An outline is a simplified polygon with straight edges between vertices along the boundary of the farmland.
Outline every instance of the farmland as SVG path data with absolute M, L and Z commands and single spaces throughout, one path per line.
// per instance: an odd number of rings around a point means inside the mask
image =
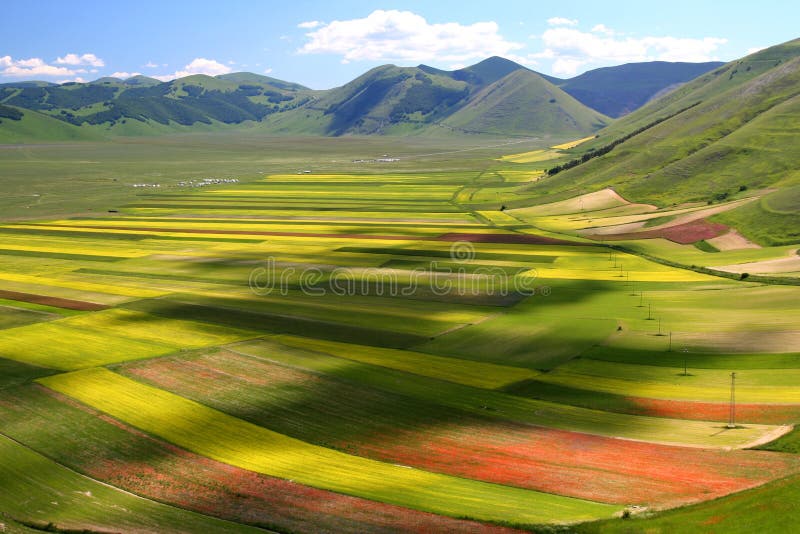
M 771 261 L 793 252 L 791 245 L 740 247 L 738 238 L 703 238 L 726 249 L 710 253 L 687 241 L 699 227 L 681 226 L 757 205 L 778 212 L 786 207 L 761 193 L 716 204 L 664 207 L 632 202 L 608 188 L 540 200 L 542 169 L 584 145 L 572 139 L 492 140 L 273 139 L 252 133 L 224 133 L 64 145 L 0 148 L 0 167 L 17 193 L 0 200 L 0 476 L 20 490 L 0 496 L 0 521 L 79 530 L 146 530 L 156 523 L 168 530 L 198 532 L 263 528 L 279 532 L 504 532 L 583 522 L 587 531 L 624 528 L 617 516 L 634 504 L 652 515 L 634 520 L 667 528 L 675 516 L 696 525 L 732 502 L 796 486 L 800 468 L 793 427 L 800 419 L 800 288 L 699 269 Z M 737 419 L 728 429 L 730 373 L 736 371 Z M 199 188 L 184 184 L 204 175 L 234 179 Z M 363 163 L 388 153 L 398 161 Z

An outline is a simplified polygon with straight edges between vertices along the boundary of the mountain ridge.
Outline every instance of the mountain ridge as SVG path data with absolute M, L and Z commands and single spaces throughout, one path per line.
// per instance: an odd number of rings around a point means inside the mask
M 249 123 L 268 133 L 315 135 L 400 135 L 447 132 L 465 134 L 527 136 L 544 135 L 583 136 L 609 124 L 611 119 L 558 87 L 569 81 L 546 76 L 502 57 L 493 56 L 468 67 L 447 71 L 424 65 L 405 67 L 386 65 L 376 67 L 340 87 L 317 92 L 299 84 L 258 74 L 243 72 L 214 76 L 193 75 L 166 82 L 140 75 L 124 79 L 106 77 L 86 83 L 16 82 L 0 86 L 0 141 L 36 140 L 37 135 L 33 123 L 24 128 L 14 122 L 39 114 L 43 117 L 33 122 L 46 125 L 48 117 L 66 124 L 67 139 L 121 135 L 156 135 L 170 131 L 178 132 L 193 128 L 228 128 Z M 492 85 L 493 99 L 485 92 Z

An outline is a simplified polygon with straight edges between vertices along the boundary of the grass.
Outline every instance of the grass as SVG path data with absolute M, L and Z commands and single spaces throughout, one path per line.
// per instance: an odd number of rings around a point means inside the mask
M 365 363 L 471 386 L 489 389 L 495 389 L 514 382 L 537 376 L 538 372 L 524 369 L 420 353 L 379 348 L 362 345 L 339 343 L 287 336 L 277 337 L 281 344 L 316 351 Z
M 37 526 L 37 530 L 45 530 L 46 525 L 75 531 L 124 529 L 137 530 L 178 530 L 190 532 L 246 532 L 255 530 L 243 525 L 225 522 L 137 497 L 102 484 L 78 474 L 28 449 L 4 436 L 0 436 L 0 484 L 3 488 L 0 498 L 0 507 L 18 523 L 22 522 Z
M 316 352 L 301 350 L 291 347 L 284 347 L 273 341 L 256 341 L 236 345 L 236 352 L 262 357 L 280 364 L 330 375 L 345 380 L 483 416 L 571 431 L 639 440 L 711 447 L 735 446 L 748 443 L 772 427 L 752 425 L 736 433 L 720 431 L 719 423 L 694 422 L 624 415 L 517 397 L 500 392 L 476 388 L 364 364 Z
M 794 527 L 800 517 L 795 503 L 800 495 L 800 477 L 794 475 L 766 485 L 717 500 L 656 514 L 650 514 L 625 520 L 613 520 L 605 522 L 590 523 L 574 528 L 577 533 L 628 533 L 632 532 L 665 533 L 702 530 L 708 532 L 740 533 L 744 534 L 759 530 L 767 532 L 781 532 Z
M 797 229 L 800 225 L 800 214 L 796 211 L 775 210 L 770 208 L 769 202 L 776 202 L 772 197 L 783 197 L 783 191 L 771 195 L 759 201 L 749 203 L 736 209 L 713 216 L 712 220 L 737 228 L 743 235 L 752 241 L 765 246 L 781 246 L 800 242 L 800 233 Z M 788 199 L 791 203 L 791 194 Z
M 165 318 L 123 310 L 110 310 L 93 314 L 76 316 L 58 321 L 31 325 L 0 331 L 0 354 L 22 363 L 64 370 L 87 368 L 131 359 L 148 358 L 186 348 L 216 345 L 257 335 L 255 333 L 181 320 Z M 46 350 L 41 349 L 42 344 L 55 339 L 60 341 Z
M 725 402 L 730 397 L 730 372 L 726 370 L 697 369 L 689 368 L 687 375 L 683 375 L 683 369 L 659 366 L 635 365 L 580 359 L 561 366 L 557 369 L 540 377 L 540 381 L 581 389 L 585 389 L 614 394 L 667 399 Z M 800 403 L 800 391 L 796 387 L 800 374 L 799 369 L 783 369 L 779 374 L 771 369 L 751 369 L 737 372 L 737 401 L 745 403 Z
M 589 518 L 613 514 L 615 509 L 605 505 L 445 476 L 364 459 L 311 445 L 245 422 L 194 402 L 133 381 L 105 370 L 92 369 L 40 380 L 46 386 L 75 398 L 137 427 L 190 450 L 236 466 L 322 488 L 447 515 L 466 516 L 487 520 L 502 520 L 520 523 L 546 522 L 571 517 Z
M 45 313 L 28 309 L 7 306 L 0 304 L 0 330 L 17 327 L 57 318 L 57 315 Z
M 374 138 L 286 139 L 230 132 L 67 145 L 4 147 L 0 154 L 6 196 L 0 200 L 0 284 L 0 418 L 4 431 L 56 461 L 118 487 L 180 506 L 279 531 L 364 531 L 424 524 L 429 531 L 480 531 L 489 527 L 421 511 L 523 524 L 609 517 L 614 510 L 586 501 L 680 505 L 729 493 L 794 470 L 797 434 L 789 434 L 771 446 L 790 453 L 732 451 L 798 418 L 797 387 L 800 347 L 797 288 L 718 278 L 689 269 L 786 257 L 796 246 L 709 252 L 659 239 L 624 242 L 629 254 L 571 234 L 591 225 L 643 221 L 658 222 L 708 207 L 705 203 L 659 210 L 625 203 L 612 190 L 591 191 L 630 178 L 625 144 L 585 165 L 599 168 L 598 184 L 565 181 L 581 167 L 547 178 L 531 164 L 497 161 L 504 153 L 541 151 L 552 139 L 489 147 L 484 141 Z M 499 294 L 484 280 L 474 295 L 439 291 L 434 283 L 445 269 L 462 270 L 467 278 L 487 268 L 534 291 Z M 287 290 L 257 295 L 247 286 L 251 273 L 270 257 L 287 279 Z M 741 429 L 723 430 L 729 371 L 739 372 Z M 389 294 L 373 274 L 377 269 L 409 282 L 415 270 L 428 271 L 409 294 Z M 792 197 L 779 192 L 748 204 L 776 217 L 791 216 Z M 358 280 L 350 294 L 332 294 L 329 278 L 336 268 Z M 177 182 L 205 176 L 236 177 L 240 182 L 198 189 Z M 452 257 L 452 240 L 472 240 L 470 262 Z M 79 401 L 66 399 L 29 382 L 41 378 Z M 401 159 L 391 163 L 354 163 L 389 151 Z M 551 246 L 522 238 L 543 235 L 577 243 Z M 614 183 L 600 183 L 610 158 L 615 158 Z M 748 181 L 749 189 L 728 194 L 734 200 L 763 192 Z M 321 272 L 314 285 L 301 285 L 300 272 Z M 143 182 L 162 184 L 158 190 L 131 187 Z M 766 132 L 770 125 L 752 120 L 750 126 Z M 81 399 L 105 412 L 98 416 Z M 681 376 L 685 359 L 691 376 Z

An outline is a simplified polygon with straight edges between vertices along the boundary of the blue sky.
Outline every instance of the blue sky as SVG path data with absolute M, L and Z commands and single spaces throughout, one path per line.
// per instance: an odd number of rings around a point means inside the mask
M 38 79 L 51 81 L 90 80 L 109 75 L 125 76 L 137 73 L 169 79 L 194 73 L 216 74 L 241 71 L 257 72 L 322 90 L 342 84 L 378 65 L 389 63 L 406 66 L 423 63 L 448 70 L 466 66 L 493 55 L 507 57 L 540 72 L 566 78 L 597 67 L 652 60 L 683 61 L 733 60 L 755 50 L 798 37 L 799 5 L 793 2 L 766 0 L 757 3 L 742 1 L 671 0 L 666 2 L 532 1 L 469 2 L 448 0 L 381 2 L 338 0 L 325 2 L 308 0 L 188 2 L 175 0 L 105 1 L 31 1 L 3 3 L 0 24 L 0 82 Z

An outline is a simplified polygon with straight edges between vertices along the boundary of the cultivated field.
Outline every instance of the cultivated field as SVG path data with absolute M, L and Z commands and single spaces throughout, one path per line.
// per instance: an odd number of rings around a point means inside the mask
M 781 203 L 760 193 L 716 204 L 658 207 L 630 202 L 609 188 L 541 199 L 544 158 L 561 158 L 578 143 L 526 140 L 487 142 L 356 139 L 271 139 L 241 133 L 88 144 L 0 148 L 0 168 L 15 191 L 4 200 L 0 234 L 0 479 L 15 491 L 0 493 L 0 521 L 12 532 L 34 526 L 64 529 L 204 532 L 260 528 L 278 532 L 502 532 L 584 522 L 587 531 L 623 528 L 622 511 L 635 505 L 654 518 L 633 520 L 667 530 L 677 520 L 696 528 L 735 502 L 770 494 L 763 505 L 798 520 L 779 497 L 796 491 L 800 462 L 794 426 L 800 419 L 800 287 L 736 273 L 736 267 L 792 259 L 796 246 L 755 246 L 706 220 L 757 202 L 779 211 Z M 728 429 L 731 372 L 736 372 L 736 425 Z M 237 179 L 196 188 L 186 181 L 207 177 Z M 389 152 L 399 161 L 364 163 Z

